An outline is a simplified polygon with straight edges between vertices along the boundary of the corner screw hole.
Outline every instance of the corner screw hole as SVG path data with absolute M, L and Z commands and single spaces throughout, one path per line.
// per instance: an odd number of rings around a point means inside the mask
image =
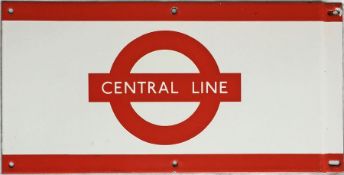
M 12 161 L 10 161 L 8 165 L 10 169 L 11 168 L 14 168 L 15 167 L 15 163 Z
M 343 12 L 341 8 L 336 8 L 336 9 L 329 11 L 328 14 L 330 16 L 342 16 Z
M 9 14 L 13 14 L 14 13 L 14 9 L 13 8 L 9 8 L 8 11 Z
M 340 166 L 341 164 L 340 160 L 329 160 L 328 163 L 329 166 Z

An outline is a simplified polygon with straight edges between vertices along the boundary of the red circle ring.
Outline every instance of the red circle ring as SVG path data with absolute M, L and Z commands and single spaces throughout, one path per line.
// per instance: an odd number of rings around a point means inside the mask
M 132 134 L 142 140 L 154 144 L 159 144 L 164 145 L 181 143 L 194 137 L 204 130 L 213 119 L 218 109 L 220 102 L 216 97 L 205 96 L 201 98 L 200 103 L 196 111 L 187 119 L 175 125 L 163 126 L 156 125 L 146 121 L 138 115 L 132 107 L 128 99 L 124 99 L 111 100 L 110 103 L 113 111 L 115 115 L 124 128 Z M 145 55 L 151 52 L 159 50 L 170 50 L 180 52 L 189 58 L 197 67 L 202 77 L 212 77 L 220 75 L 220 72 L 215 60 L 208 50 L 199 42 L 195 39 L 185 34 L 173 31 L 157 31 L 145 34 L 137 38 L 131 42 L 119 53 L 112 66 L 110 73 L 112 75 L 124 75 L 130 77 L 131 70 L 135 63 Z

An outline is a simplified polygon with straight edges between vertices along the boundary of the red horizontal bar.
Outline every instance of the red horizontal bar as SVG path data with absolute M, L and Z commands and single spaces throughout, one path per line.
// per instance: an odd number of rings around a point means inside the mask
M 187 155 L 2 155 L 2 167 L 3 173 L 84 173 L 107 172 L 196 172 L 340 172 L 344 171 L 343 160 L 343 154 L 222 154 L 191 154 Z M 337 166 L 328 166 L 328 160 L 340 160 L 341 165 Z M 178 161 L 178 166 L 171 166 L 174 160 Z M 9 168 L 9 162 L 13 162 L 15 167 Z
M 55 21 L 140 21 L 144 20 L 153 21 L 329 21 L 342 21 L 342 16 L 330 16 L 328 11 L 332 11 L 336 8 L 341 8 L 341 3 L 306 2 L 2 2 L 2 20 L 44 20 Z M 171 7 L 177 7 L 177 13 L 173 15 L 171 12 Z M 13 13 L 7 12 L 10 8 L 14 9 Z
M 89 98 L 90 102 L 109 102 L 112 100 L 117 100 L 125 98 L 133 102 L 162 101 L 183 101 L 181 102 L 189 101 L 191 102 L 214 97 L 220 101 L 227 101 L 237 102 L 241 101 L 241 77 L 240 73 L 223 73 L 216 76 L 210 76 L 202 77 L 202 75 L 195 73 L 194 74 L 190 73 L 160 74 L 138 73 L 125 76 L 106 74 L 89 74 Z M 135 92 L 133 92 L 127 89 L 125 94 L 125 89 L 124 82 L 130 85 Z M 167 91 L 162 91 L 159 93 L 162 82 L 166 85 Z M 120 89 L 115 94 L 114 82 L 122 83 L 116 87 Z M 154 91 L 148 89 L 148 83 L 153 84 L 154 82 Z M 146 83 L 142 87 L 136 83 L 139 82 L 143 82 Z M 206 87 L 206 82 L 211 84 L 212 89 Z M 225 83 L 223 86 L 220 86 L 220 82 Z M 103 93 L 104 89 L 107 93 Z

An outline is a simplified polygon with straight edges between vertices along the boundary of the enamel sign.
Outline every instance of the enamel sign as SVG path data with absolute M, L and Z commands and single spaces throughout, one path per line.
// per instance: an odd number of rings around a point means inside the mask
M 93 173 L 116 172 L 343 172 L 342 47 L 342 12 L 340 3 L 234 2 L 2 2 L 2 173 Z

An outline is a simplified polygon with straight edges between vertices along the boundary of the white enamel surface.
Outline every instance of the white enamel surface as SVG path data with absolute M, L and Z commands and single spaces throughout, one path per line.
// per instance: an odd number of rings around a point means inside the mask
M 3 154 L 122 154 L 227 153 L 343 153 L 342 84 L 342 44 L 341 23 L 337 22 L 164 22 L 57 22 L 3 21 Z M 175 30 L 190 35 L 202 43 L 214 56 L 221 72 L 240 72 L 242 76 L 242 102 L 223 102 L 211 124 L 203 132 L 192 139 L 181 144 L 165 146 L 149 144 L 138 139 L 130 134 L 119 124 L 108 103 L 88 103 L 88 73 L 107 73 L 120 50 L 128 43 L 140 35 L 157 30 Z M 186 58 L 167 64 L 160 64 L 162 59 L 151 65 L 148 59 L 135 66 L 135 72 L 145 72 L 162 70 L 193 72 L 197 71 Z M 187 116 L 192 111 L 191 106 L 169 103 L 169 110 L 186 108 L 178 112 L 178 116 Z M 182 120 L 168 120 L 164 117 L 146 118 L 161 124 L 168 124 Z M 151 110 L 158 107 L 146 107 L 135 107 L 144 115 L 152 116 Z M 162 58 L 168 58 L 174 53 L 156 53 Z M 169 113 L 160 108 L 154 115 Z

